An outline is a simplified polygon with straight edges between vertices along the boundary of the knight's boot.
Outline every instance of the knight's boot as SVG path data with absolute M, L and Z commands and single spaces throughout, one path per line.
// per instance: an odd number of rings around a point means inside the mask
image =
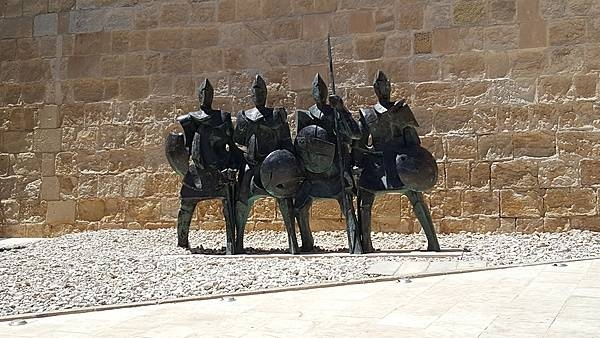
M 342 197 L 343 198 L 349 198 L 348 208 L 344 208 L 344 204 L 342 200 L 339 200 L 340 207 L 342 212 L 345 217 L 347 232 L 349 249 L 349 253 L 354 254 L 362 254 L 363 250 L 361 240 L 361 235 L 358 222 L 356 216 L 354 207 L 350 196 Z
M 363 252 L 369 253 L 374 251 L 372 244 L 371 233 L 371 213 L 372 207 L 374 200 L 374 194 L 367 192 L 363 190 L 359 190 L 358 195 L 358 206 L 359 204 L 358 222 L 360 226 Z
M 296 210 L 296 215 L 299 226 L 302 244 L 301 249 L 302 252 L 311 252 L 314 248 L 314 240 L 311 232 L 309 223 L 310 221 L 310 212 L 311 202 L 307 202 L 305 205 Z
M 291 198 L 286 198 L 282 199 L 277 199 L 278 204 L 283 218 L 287 233 L 288 237 L 288 242 L 289 250 L 290 254 L 294 255 L 300 252 L 298 245 L 297 240 L 295 229 L 295 224 L 294 213 L 293 202 Z
M 231 255 L 236 253 L 235 246 L 235 233 L 236 229 L 235 214 L 234 206 L 230 197 L 229 196 L 223 199 L 223 214 L 225 219 L 226 233 L 226 254 Z
M 418 192 L 408 191 L 406 194 L 410 201 L 413 207 L 413 210 L 421 225 L 426 235 L 428 243 L 427 251 L 441 251 L 440 246 L 436 235 L 434 226 L 431 217 L 429 210 L 423 201 L 423 197 L 422 193 Z
M 177 226 L 178 246 L 184 248 L 190 248 L 189 241 L 189 230 L 191 221 L 197 202 L 192 200 L 181 200 L 180 209 L 178 215 Z
M 235 253 L 240 254 L 245 253 L 244 244 L 244 233 L 251 206 L 239 201 L 236 204 L 235 212 L 236 216 L 235 225 L 236 225 L 235 236 Z

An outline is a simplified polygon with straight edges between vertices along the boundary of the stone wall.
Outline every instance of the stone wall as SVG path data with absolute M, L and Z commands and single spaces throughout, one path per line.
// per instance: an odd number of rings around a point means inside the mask
M 338 90 L 353 111 L 375 101 L 370 83 L 377 68 L 386 71 L 393 81 L 395 96 L 408 98 L 420 123 L 423 142 L 439 159 L 440 175 L 436 189 L 427 195 L 435 222 L 441 232 L 470 231 L 550 231 L 578 228 L 600 230 L 598 195 L 600 180 L 600 106 L 598 91 L 600 64 L 600 0 L 170 0 L 7 0 L 0 3 L 0 236 L 41 236 L 89 229 L 174 227 L 178 205 L 177 194 L 180 180 L 167 166 L 161 146 L 166 132 L 177 128 L 173 118 L 195 108 L 194 90 L 205 76 L 215 83 L 218 107 L 235 111 L 248 107 L 252 76 L 259 72 L 270 82 L 270 104 L 288 107 L 290 119 L 295 108 L 311 105 L 310 84 L 316 71 L 326 74 L 326 34 L 332 33 Z M 376 200 L 374 230 L 408 232 L 419 230 L 406 199 L 389 194 Z M 313 229 L 344 229 L 335 202 L 321 202 L 313 206 Z M 256 204 L 248 228 L 283 228 L 272 199 Z M 223 227 L 219 203 L 201 203 L 194 225 L 207 228 Z

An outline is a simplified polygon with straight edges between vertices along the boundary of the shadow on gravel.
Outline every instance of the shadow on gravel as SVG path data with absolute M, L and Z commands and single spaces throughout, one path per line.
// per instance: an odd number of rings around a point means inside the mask
M 288 254 L 288 250 L 283 248 L 269 249 L 265 249 L 248 247 L 243 254 L 248 255 L 273 255 Z M 375 251 L 365 255 L 374 254 L 408 254 L 417 252 L 428 253 L 437 253 L 435 252 L 429 251 L 422 249 L 416 249 L 380 250 L 376 249 Z M 199 247 L 189 249 L 190 253 L 201 255 L 225 255 L 225 248 L 218 249 L 214 249 Z M 319 247 L 315 247 L 311 252 L 301 252 L 299 255 L 303 256 L 310 255 L 334 253 L 348 253 L 348 248 L 330 249 L 323 249 Z M 451 249 L 442 249 L 438 254 L 458 252 L 470 252 L 467 248 L 462 249 L 458 248 Z

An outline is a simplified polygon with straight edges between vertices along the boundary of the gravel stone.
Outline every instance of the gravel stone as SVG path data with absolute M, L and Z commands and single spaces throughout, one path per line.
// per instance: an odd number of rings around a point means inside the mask
M 371 265 L 385 261 L 484 261 L 489 266 L 553 261 L 600 256 L 600 233 L 576 230 L 560 233 L 508 234 L 482 234 L 466 233 L 439 235 L 440 247 L 465 249 L 464 255 L 453 257 L 355 256 L 330 255 L 325 257 L 309 255 L 278 257 L 264 256 L 273 253 L 285 253 L 287 246 L 287 236 L 284 232 L 264 231 L 248 233 L 245 240 L 248 252 L 258 257 L 223 257 L 225 237 L 223 231 L 190 231 L 190 243 L 197 247 L 191 251 L 210 254 L 193 254 L 187 250 L 176 247 L 176 231 L 172 229 L 153 230 L 111 230 L 77 233 L 29 244 L 23 247 L 0 251 L 0 316 L 155 300 L 162 300 L 201 295 L 224 294 L 240 291 L 357 280 L 371 278 L 366 272 Z M 427 248 L 424 234 L 373 233 L 373 243 L 378 250 L 417 250 Z M 344 231 L 314 233 L 315 243 L 321 253 L 346 252 L 346 235 Z

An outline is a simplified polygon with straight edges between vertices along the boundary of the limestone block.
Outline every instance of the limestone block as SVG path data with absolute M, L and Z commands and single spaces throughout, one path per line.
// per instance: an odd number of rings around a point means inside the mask
M 37 120 L 38 120 L 37 124 L 39 128 L 46 129 L 60 128 L 60 121 L 59 117 L 58 106 L 54 105 L 46 105 L 40 109 L 37 113 Z
M 474 113 L 472 109 L 455 108 L 457 109 L 444 109 L 436 112 L 434 119 L 434 128 L 436 132 L 447 133 L 447 132 L 468 133 L 472 133 L 475 131 L 472 122 L 474 118 Z
M 576 163 L 559 159 L 549 159 L 540 162 L 539 167 L 539 182 L 541 188 L 574 187 L 578 185 L 579 179 L 579 171 Z M 583 180 L 583 171 L 582 173 L 582 182 Z
M 481 0 L 458 0 L 454 2 L 453 13 L 453 20 L 455 24 L 460 25 L 472 25 L 483 24 L 486 20 L 486 9 L 485 2 Z
M 439 59 L 421 58 L 413 58 L 410 64 L 410 78 L 417 82 L 422 82 L 435 81 L 439 79 L 440 68 Z
M 40 197 L 43 200 L 54 201 L 59 200 L 60 196 L 60 184 L 58 178 L 55 176 L 51 176 L 47 177 L 42 177 Z
M 340 208 L 339 204 L 336 200 L 330 199 L 319 200 L 314 202 L 311 209 L 311 217 L 314 219 L 342 219 L 343 217 Z
M 462 199 L 461 203 L 462 207 L 462 215 L 465 216 L 482 215 L 495 216 L 499 216 L 499 210 L 500 200 L 498 191 L 485 191 L 467 190 L 462 193 Z
M 532 21 L 530 22 L 524 22 L 520 23 L 519 28 L 519 48 L 528 48 L 547 47 L 547 30 L 545 21 Z
M 175 49 L 181 49 L 183 46 L 185 41 L 184 40 L 186 36 L 180 29 L 160 29 L 149 31 L 147 37 L 148 49 L 152 51 L 161 51 Z
M 19 175 L 27 176 L 34 175 L 38 175 L 40 171 L 41 162 L 38 154 L 32 153 L 18 153 L 11 156 L 10 162 L 12 166 L 12 173 Z
M 510 23 L 514 22 L 516 15 L 516 0 L 492 0 L 488 2 L 488 14 L 490 23 Z
M 291 12 L 291 5 L 290 0 L 262 0 L 261 8 L 264 18 L 284 17 L 288 16 Z
M 525 0 L 517 0 L 517 20 L 520 22 L 537 21 L 541 20 L 540 12 L 539 7 L 539 1 Z
M 515 160 L 502 162 L 493 163 L 491 170 L 492 187 L 494 188 L 501 189 L 510 187 L 527 188 L 537 187 L 538 183 L 537 179 L 538 175 L 538 164 L 533 161 L 522 159 Z
M 128 201 L 129 207 L 127 215 L 127 219 L 139 222 L 151 222 L 160 218 L 160 201 L 152 199 L 145 198 L 143 199 L 132 199 Z
M 123 184 L 122 177 L 117 175 L 99 175 L 98 178 L 98 197 L 118 197 L 122 196 L 122 188 Z
M 557 146 L 560 155 L 576 155 L 588 158 L 592 158 L 600 156 L 600 147 L 598 146 L 600 143 L 600 133 L 589 131 L 566 131 L 557 133 Z
M 224 1 L 219 1 L 217 6 L 217 21 L 221 22 L 225 22 L 234 20 L 236 17 L 236 0 L 222 0 Z
M 120 97 L 125 100 L 143 99 L 147 97 L 149 93 L 149 77 L 129 77 L 125 78 L 122 78 L 119 83 L 120 89 Z
M 10 164 L 10 155 L 8 154 L 0 154 L 0 176 L 6 176 L 9 174 Z
M 33 21 L 31 17 L 20 17 L 16 18 L 6 18 L 0 21 L 0 39 L 20 38 L 24 38 L 31 37 L 33 33 Z
M 566 46 L 564 47 L 557 47 L 550 50 L 548 54 L 548 65 L 545 69 L 545 74 L 554 75 L 567 72 L 572 73 L 581 71 L 583 69 L 584 59 L 584 51 L 582 46 Z M 564 75 L 570 75 L 569 73 Z
M 496 232 L 499 233 L 511 233 L 516 231 L 516 219 L 514 218 L 500 218 L 500 225 Z
M 500 190 L 500 213 L 501 217 L 517 217 L 532 218 L 539 217 L 544 215 L 543 194 L 540 190 L 528 190 L 524 191 L 516 190 Z
M 553 21 L 549 23 L 548 31 L 549 37 L 549 42 L 551 46 L 570 45 L 584 43 L 585 41 L 585 21 L 582 19 L 571 19 L 569 20 Z
M 412 52 L 411 40 L 409 35 L 403 34 L 391 34 L 386 36 L 384 51 L 384 56 L 389 57 L 410 56 Z
M 380 8 L 375 11 L 375 31 L 382 32 L 393 31 L 395 27 L 395 18 L 394 7 L 389 7 L 387 8 Z
M 477 155 L 477 138 L 473 135 L 449 135 L 444 138 L 446 158 L 450 159 L 475 159 Z
M 570 228 L 575 229 L 587 230 L 594 231 L 600 231 L 600 216 L 579 216 L 575 217 L 570 217 Z
M 358 33 L 371 33 L 375 31 L 375 21 L 374 12 L 371 10 L 357 10 L 349 12 L 348 25 L 348 31 L 353 34 Z
M 36 36 L 57 35 L 58 31 L 58 13 L 46 13 L 48 14 L 43 14 L 35 16 L 34 21 L 34 26 L 33 35 Z
M 474 188 L 485 188 L 490 186 L 491 174 L 491 167 L 490 163 L 482 162 L 476 162 L 471 165 L 470 176 L 470 186 Z
M 61 151 L 62 141 L 62 131 L 59 127 L 54 129 L 38 129 L 34 131 L 34 145 L 33 149 L 37 152 L 57 152 Z
M 47 206 L 46 223 L 51 224 L 72 223 L 75 221 L 76 207 L 76 202 L 73 200 L 69 200 L 65 201 L 48 201 Z
M 416 32 L 414 35 L 414 48 L 415 54 L 427 54 L 432 52 L 432 33 L 430 32 Z
M 424 20 L 424 4 L 419 1 L 405 1 L 398 3 L 399 8 L 397 12 L 398 14 L 398 29 L 403 30 L 412 30 L 410 29 L 418 30 L 423 28 Z
M 277 20 L 275 24 L 271 28 L 271 36 L 276 40 L 294 40 L 299 39 L 302 35 L 302 20 L 299 18 L 286 18 L 284 19 Z
M 377 59 L 382 57 L 384 53 L 385 41 L 385 35 L 379 34 L 372 34 L 374 35 L 360 36 L 355 37 L 355 46 L 354 53 L 356 58 L 364 60 Z
M 538 219 L 529 219 L 517 218 L 516 221 L 516 231 L 520 233 L 529 233 L 540 232 L 544 231 L 544 221 L 542 218 Z
M 461 189 L 469 186 L 470 180 L 469 174 L 470 170 L 470 166 L 469 162 L 451 162 L 445 164 L 446 174 L 446 184 L 448 189 L 461 188 Z
M 544 231 L 551 232 L 557 232 L 566 231 L 570 229 L 571 228 L 569 218 L 563 217 L 556 218 L 550 217 L 545 217 L 544 220 Z
M 555 133 L 550 131 L 533 131 L 531 132 L 519 132 L 513 134 L 513 138 L 514 156 L 517 157 L 523 156 L 538 157 L 548 157 L 554 155 L 556 152 Z
M 91 200 L 79 200 L 77 203 L 77 219 L 85 221 L 100 221 L 105 215 L 105 204 L 103 200 L 99 199 L 95 199 Z
M 434 82 L 428 83 L 421 83 L 416 86 L 415 93 L 415 98 L 414 105 L 433 105 L 446 107 L 455 105 L 456 99 L 456 86 L 450 83 Z M 447 124 L 440 121 L 434 120 L 434 128 L 436 124 L 445 125 Z M 467 113 L 460 111 L 453 111 L 452 112 L 463 116 Z M 446 114 L 450 116 L 450 113 Z
M 595 190 L 588 188 L 572 188 L 570 189 L 548 189 L 544 197 L 544 200 L 547 216 L 559 217 L 582 215 L 593 215 L 596 211 L 596 194 Z
M 502 132 L 497 134 L 481 135 L 478 137 L 477 150 L 478 159 L 483 160 L 505 160 L 513 157 L 513 147 L 512 134 L 510 133 Z
M 458 50 L 459 28 L 440 28 L 432 30 L 432 50 L 434 53 L 447 54 L 455 52 Z
M 431 213 L 433 218 L 456 217 L 461 215 L 461 190 L 454 190 L 452 191 L 439 191 L 435 193 L 430 195 L 430 205 Z
M 219 30 L 214 26 L 205 26 L 207 27 L 185 29 L 184 47 L 196 49 L 200 48 L 204 49 L 205 47 L 214 46 L 218 44 L 219 38 Z
M 546 58 L 543 51 L 537 50 L 520 50 L 510 54 L 511 60 L 511 66 L 512 72 L 510 73 L 514 76 L 523 77 L 527 77 L 536 76 L 540 74 L 544 68 L 546 63 Z
M 592 74 L 579 74 L 574 76 L 573 80 L 575 87 L 576 93 L 579 98 L 592 98 L 597 96 L 597 85 L 599 77 L 597 73 Z
M 487 50 L 500 50 L 515 49 L 518 47 L 519 29 L 518 25 L 499 25 L 495 26 L 484 27 L 484 48 Z
M 69 33 L 98 32 L 102 31 L 105 19 L 106 9 L 94 9 L 90 10 L 79 10 L 70 12 L 69 23 Z
M 187 24 L 190 16 L 191 9 L 191 5 L 187 3 L 164 3 L 161 7 L 159 17 L 159 25 L 167 27 L 170 26 L 181 26 Z
M 566 8 L 566 1 L 541 0 L 539 0 L 539 8 L 543 18 L 560 18 L 565 16 Z
M 572 85 L 572 77 L 568 75 L 551 75 L 547 76 L 543 76 L 539 78 L 538 89 L 538 94 L 541 99 L 548 101 L 552 101 L 564 98 Z
M 104 23 L 104 30 L 107 31 L 126 30 L 130 30 L 134 28 L 135 8 L 130 8 L 122 7 L 120 8 L 114 8 L 110 10 L 106 13 L 106 17 Z M 181 24 L 182 22 L 178 23 Z
M 585 159 L 580 162 L 581 172 L 581 185 L 585 187 L 587 186 L 600 185 L 600 160 L 589 159 Z
M 483 53 L 463 53 L 459 54 L 451 54 L 444 57 L 442 62 L 443 64 L 443 75 L 444 79 L 455 78 L 469 78 L 470 80 L 483 77 L 485 70 L 485 61 Z
M 9 1 L 5 1 L 4 14 L 5 17 L 17 17 L 22 16 L 23 12 L 22 0 L 7 0 Z
M 408 216 L 406 215 L 402 215 L 403 206 L 403 202 L 408 204 L 408 201 L 403 201 L 402 194 L 385 194 L 376 197 L 372 210 L 372 214 L 380 218 L 384 218 L 389 217 L 394 218 L 399 218 L 402 216 Z

